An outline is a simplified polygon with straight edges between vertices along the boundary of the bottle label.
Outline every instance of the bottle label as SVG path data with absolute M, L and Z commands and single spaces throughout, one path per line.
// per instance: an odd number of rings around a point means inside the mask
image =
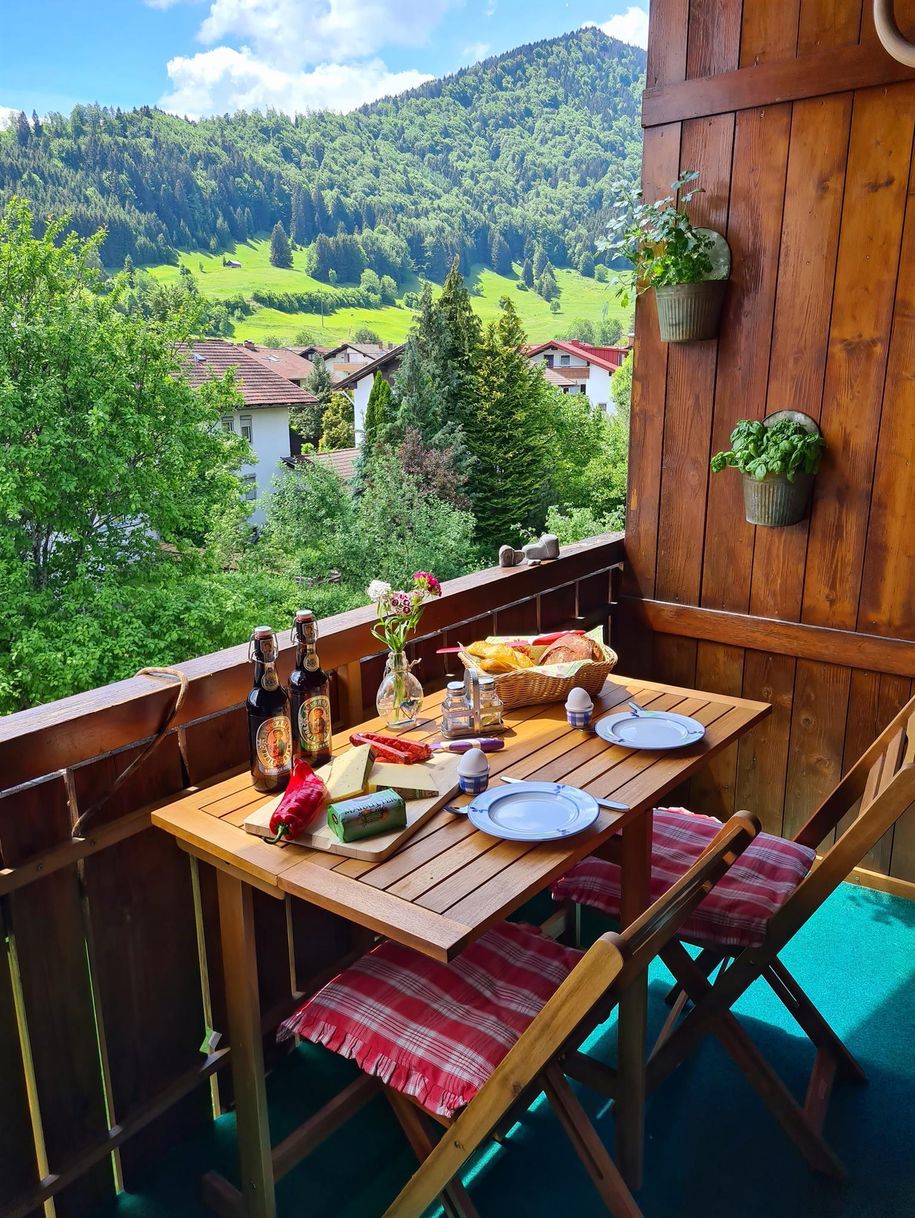
M 331 719 L 329 698 L 323 694 L 303 699 L 299 709 L 298 720 L 299 737 L 302 753 L 319 754 L 329 752 L 331 744 Z
M 279 682 L 278 675 L 274 667 L 268 666 L 264 672 L 260 683 L 262 688 L 269 691 L 273 691 L 279 687 Z
M 316 653 L 312 652 L 305 655 L 304 665 L 305 671 L 317 671 L 320 666 L 320 662 Z
M 266 775 L 275 776 L 285 773 L 290 769 L 291 759 L 291 726 L 287 715 L 277 715 L 261 722 L 256 731 L 255 746 L 259 766 Z

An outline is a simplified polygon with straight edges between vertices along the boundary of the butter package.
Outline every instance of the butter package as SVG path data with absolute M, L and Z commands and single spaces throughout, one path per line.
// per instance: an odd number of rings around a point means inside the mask
M 375 793 L 340 802 L 329 804 L 326 822 L 341 842 L 348 843 L 391 832 L 406 827 L 406 805 L 400 795 L 390 790 L 382 790 Z

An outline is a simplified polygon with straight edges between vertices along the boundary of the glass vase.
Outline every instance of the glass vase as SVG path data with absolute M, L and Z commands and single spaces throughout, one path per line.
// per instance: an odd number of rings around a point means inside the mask
M 384 718 L 389 727 L 406 727 L 414 724 L 423 701 L 423 689 L 418 679 L 411 672 L 413 665 L 408 661 L 405 653 L 391 651 L 388 656 L 384 675 L 376 697 L 376 706 L 379 716 Z

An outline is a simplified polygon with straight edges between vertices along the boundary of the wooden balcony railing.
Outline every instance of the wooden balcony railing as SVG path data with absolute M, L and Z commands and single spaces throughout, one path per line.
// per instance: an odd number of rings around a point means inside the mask
M 225 1040 L 200 1054 L 204 1030 L 225 1028 L 212 876 L 149 824 L 150 806 L 248 761 L 243 701 L 251 679 L 245 644 L 179 665 L 188 679 L 187 697 L 170 723 L 176 689 L 144 678 L 134 678 L 0 719 L 0 899 L 6 955 L 0 985 L 0 1218 L 27 1218 L 53 1197 L 61 1216 L 92 1212 L 116 1190 L 138 1180 L 165 1146 L 207 1121 L 226 1100 Z M 423 618 L 424 636 L 414 644 L 426 689 L 440 688 L 449 668 L 437 648 L 482 635 L 611 624 L 615 576 L 623 559 L 622 535 L 603 535 L 564 549 L 559 560 L 536 567 L 487 570 L 449 582 Z M 299 993 L 317 983 L 353 946 L 349 924 L 316 908 L 282 904 L 255 893 L 262 1009 L 268 1030 Z M 321 621 L 321 660 L 334 674 L 338 727 L 359 721 L 371 705 L 382 669 L 367 607 Z M 74 839 L 73 827 L 168 722 L 163 739 Z M 284 645 L 280 668 L 291 667 L 291 644 Z

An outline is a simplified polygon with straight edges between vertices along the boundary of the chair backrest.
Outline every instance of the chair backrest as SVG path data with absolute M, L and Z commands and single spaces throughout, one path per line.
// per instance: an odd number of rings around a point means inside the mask
M 611 932 L 601 936 L 587 951 L 423 1163 L 422 1169 L 397 1198 L 404 1212 L 421 1212 L 526 1090 L 570 1042 L 586 1035 L 589 1021 L 595 1026 L 615 1004 L 619 991 L 634 972 L 646 968 L 652 956 L 674 937 L 683 921 L 736 860 L 760 829 L 757 821 L 747 813 L 737 813 L 722 828 L 693 867 L 621 936 Z
M 787 939 L 845 878 L 892 826 L 915 802 L 915 701 L 914 697 L 894 718 L 844 777 L 797 834 L 795 840 L 814 849 L 822 847 L 834 829 L 836 836 L 806 877 L 770 923 L 770 935 Z

